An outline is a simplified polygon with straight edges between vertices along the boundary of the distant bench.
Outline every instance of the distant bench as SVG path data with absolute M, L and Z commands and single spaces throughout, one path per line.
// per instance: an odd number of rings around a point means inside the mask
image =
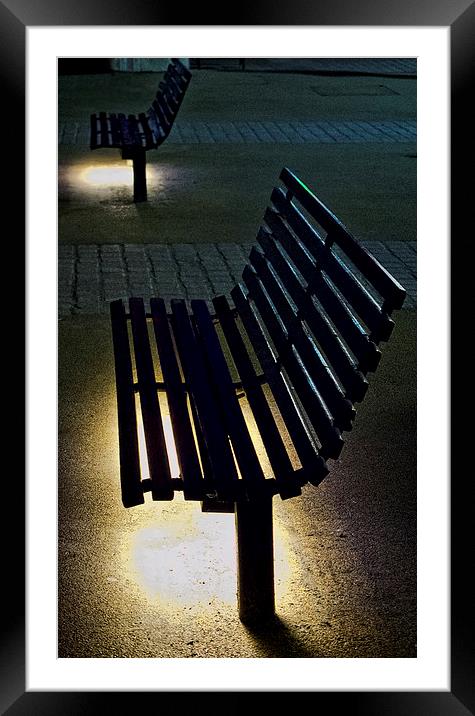
M 172 500 L 176 491 L 183 491 L 185 500 L 201 500 L 203 511 L 235 512 L 238 550 L 238 589 L 239 615 L 244 622 L 274 614 L 272 498 L 277 493 L 284 499 L 298 496 L 306 482 L 317 486 L 329 472 L 328 460 L 338 458 L 343 446 L 342 432 L 350 430 L 356 413 L 354 405 L 364 398 L 368 385 L 367 374 L 377 369 L 381 355 L 378 344 L 389 339 L 394 324 L 390 313 L 402 307 L 406 291 L 295 174 L 284 168 L 280 176 L 283 187 L 275 188 L 256 239 L 261 247 L 253 247 L 239 283 L 231 292 L 234 309 L 223 295 L 213 299 L 215 315 L 210 314 L 206 300 L 191 300 L 191 313 L 184 300 L 172 300 L 170 315 L 162 298 L 151 298 L 151 313 L 147 316 L 142 298 L 130 298 L 128 315 L 121 299 L 110 304 L 116 375 L 122 499 L 126 508 L 144 503 L 144 493 L 151 492 L 152 500 Z M 166 392 L 181 476 L 172 477 L 157 392 Z M 150 476 L 145 478 L 139 457 L 138 419 L 143 425 Z M 256 427 L 272 471 L 263 468 L 256 451 Z M 255 428 L 248 429 L 241 403 L 244 396 L 253 415 Z M 152 360 L 151 339 L 156 343 L 159 365 Z M 150 338 L 147 317 L 153 325 L 154 339 Z M 137 391 L 140 397 L 140 415 L 134 398 Z
M 146 170 L 146 151 L 157 148 L 168 137 L 191 78 L 191 72 L 177 59 L 172 59 L 167 69 L 151 107 L 144 113 L 126 115 L 101 112 L 91 115 L 91 124 L 90 145 L 91 149 L 120 148 L 123 159 L 131 159 L 133 163 L 134 189 L 134 202 L 147 201 Z

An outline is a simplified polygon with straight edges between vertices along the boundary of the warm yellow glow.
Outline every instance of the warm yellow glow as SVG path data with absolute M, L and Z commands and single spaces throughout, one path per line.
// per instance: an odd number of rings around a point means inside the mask
M 133 186 L 133 171 L 131 162 L 122 162 L 116 166 L 111 164 L 90 166 L 83 170 L 81 177 L 84 182 L 93 186 L 117 186 L 122 185 L 129 186 Z
M 143 422 L 140 407 L 140 400 L 137 393 L 135 397 L 136 399 L 137 427 L 138 431 L 139 456 L 141 472 L 141 480 L 149 479 L 150 475 L 147 455 L 145 437 Z
M 175 611 L 179 608 L 194 608 L 206 610 L 214 604 L 236 605 L 236 592 L 237 576 L 234 514 L 202 513 L 198 502 L 186 502 L 178 495 L 172 503 L 152 503 L 139 508 L 148 512 L 147 507 L 155 510 L 155 517 L 135 533 L 131 547 L 128 568 L 139 589 L 152 601 L 159 603 L 161 608 L 167 608 Z M 292 555 L 287 531 L 277 523 L 274 527 L 274 556 L 276 598 L 281 605 L 290 588 L 291 576 L 295 559 Z
M 179 478 L 179 465 L 170 416 L 166 412 L 168 409 L 166 398 L 163 394 L 159 394 L 159 400 L 162 418 L 162 423 L 163 427 L 169 465 L 172 478 Z M 140 464 L 141 468 L 141 476 L 142 480 L 150 478 L 150 474 L 147 456 L 145 437 L 142 415 L 140 408 L 140 399 L 138 394 L 136 394 L 136 407 Z
M 186 503 L 178 496 L 172 505 L 161 505 L 156 515 L 155 525 L 146 527 L 136 533 L 132 549 L 132 565 L 138 584 L 147 594 L 150 599 L 159 601 L 161 606 L 167 607 L 207 605 L 214 600 L 234 604 L 236 597 L 236 568 L 234 538 L 234 516 L 229 514 L 203 514 L 198 503 Z
M 206 612 L 212 606 L 224 605 L 236 607 L 237 572 L 235 522 L 234 513 L 203 513 L 199 502 L 186 502 L 181 493 L 177 493 L 173 502 L 154 502 L 149 499 L 133 512 L 135 528 L 131 537 L 130 550 L 126 556 L 126 571 L 141 594 L 164 609 L 169 609 L 175 613 L 180 609 L 191 609 Z M 274 515 L 274 560 L 276 601 L 282 605 L 289 597 L 292 581 L 298 569 L 298 562 L 292 550 L 290 537 L 277 515 Z M 179 467 L 166 395 L 160 391 L 159 398 L 168 456 L 172 477 L 179 477 Z M 266 475 L 270 474 L 270 465 L 245 399 L 241 405 Z M 139 398 L 137 394 L 137 407 L 139 446 L 143 480 L 149 477 L 144 433 Z
M 162 420 L 170 470 L 172 478 L 179 478 L 179 468 L 178 459 L 170 415 L 164 411 L 168 410 L 168 406 L 165 394 L 160 394 L 159 397 L 160 405 L 162 416 Z

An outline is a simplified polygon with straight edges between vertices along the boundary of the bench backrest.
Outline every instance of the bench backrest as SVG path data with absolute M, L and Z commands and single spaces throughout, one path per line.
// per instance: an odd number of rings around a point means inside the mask
M 173 58 L 166 71 L 151 107 L 147 110 L 147 117 L 159 144 L 169 135 L 186 91 L 191 80 L 191 73 L 179 59 Z
M 355 413 L 354 403 L 362 400 L 368 385 L 365 374 L 376 369 L 380 358 L 379 343 L 388 339 L 394 324 L 390 317 L 392 310 L 402 307 L 406 291 L 367 250 L 347 230 L 334 214 L 287 168 L 279 176 L 285 188 L 275 188 L 257 238 L 261 248 L 252 248 L 249 263 L 243 271 L 243 282 L 232 290 L 231 295 L 275 397 L 286 388 L 294 395 L 293 405 L 282 403 L 280 407 L 305 471 L 314 476 L 309 480 L 316 485 L 328 471 L 324 461 L 339 456 L 343 444 L 341 432 L 350 429 Z M 285 372 L 286 386 L 282 386 L 281 369 Z M 321 463 L 315 465 L 315 446 Z

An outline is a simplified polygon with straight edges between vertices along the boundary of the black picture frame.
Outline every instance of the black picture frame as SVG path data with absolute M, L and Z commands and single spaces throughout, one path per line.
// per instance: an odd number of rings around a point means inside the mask
M 469 280 L 470 261 L 465 258 L 472 241 L 465 217 L 470 206 L 471 188 L 465 177 L 464 166 L 473 150 L 473 123 L 468 111 L 474 63 L 475 4 L 466 0 L 441 0 L 435 3 L 416 3 L 412 0 L 382 0 L 377 5 L 369 0 L 309 3 L 304 0 L 295 0 L 291 3 L 275 2 L 271 6 L 257 2 L 239 9 L 239 19 L 221 16 L 214 6 L 189 8 L 187 25 L 274 25 L 437 26 L 450 27 L 451 59 L 451 237 L 451 366 L 456 361 L 456 375 L 469 375 L 469 351 L 456 351 L 457 340 L 461 341 L 467 326 L 465 306 L 470 305 Z M 3 140 L 11 136 L 14 122 L 14 140 L 3 142 L 8 180 L 2 190 L 5 222 L 8 215 L 16 217 L 5 237 L 9 237 L 6 248 L 15 247 L 16 255 L 7 262 L 17 269 L 15 292 L 4 305 L 5 314 L 10 321 L 6 328 L 18 337 L 10 345 L 17 350 L 15 369 L 16 376 L 25 349 L 20 314 L 25 315 L 24 291 L 18 286 L 19 266 L 25 263 L 24 221 L 25 203 L 23 192 L 25 153 L 21 140 L 24 119 L 25 85 L 25 36 L 27 27 L 67 25 L 183 25 L 175 21 L 181 13 L 149 0 L 136 0 L 132 3 L 115 0 L 72 2 L 68 0 L 4 0 L 0 5 L 0 50 L 3 104 L 1 115 Z M 342 711 L 369 716 L 460 716 L 475 712 L 473 625 L 472 595 L 467 578 L 474 546 L 471 503 L 467 496 L 470 472 L 460 461 L 466 451 L 468 431 L 453 429 L 451 433 L 451 692 L 311 692 L 312 708 Z M 25 523 L 21 516 L 25 494 L 16 466 L 14 472 L 7 467 L 3 481 L 4 505 L 15 505 L 15 521 L 8 526 L 8 542 L 4 536 L 3 634 L 0 646 L 0 709 L 7 714 L 66 715 L 111 711 L 121 713 L 137 710 L 138 692 L 25 692 Z M 171 698 L 175 709 L 195 708 L 201 694 L 182 692 L 171 694 L 139 693 L 155 703 L 154 708 L 163 708 L 163 697 Z M 237 692 L 230 705 L 229 693 L 214 692 L 213 706 L 239 709 L 249 696 L 260 705 L 261 693 Z M 22 405 L 21 380 L 11 381 L 4 398 L 7 405 Z M 469 395 L 466 384 L 458 391 L 457 381 L 452 381 L 451 410 L 457 398 Z M 17 437 L 19 421 L 13 421 Z

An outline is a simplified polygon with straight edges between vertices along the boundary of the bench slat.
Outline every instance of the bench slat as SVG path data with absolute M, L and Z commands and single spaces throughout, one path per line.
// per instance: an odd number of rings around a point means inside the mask
M 289 388 L 277 363 L 256 315 L 253 307 L 249 302 L 242 286 L 239 284 L 232 289 L 231 293 L 234 303 L 269 383 L 271 390 L 304 470 L 306 479 L 316 486 L 329 473 L 324 460 L 318 454 L 318 447 L 310 436 L 301 414 L 290 392 Z
M 149 125 L 151 128 L 156 146 L 160 145 L 162 143 L 166 136 L 164 131 L 160 124 L 158 117 L 153 107 L 152 107 L 147 110 L 147 114 Z
M 250 496 L 256 496 L 262 493 L 262 484 L 264 480 L 264 475 L 243 415 L 222 349 L 219 339 L 217 335 L 205 300 L 191 300 L 191 306 L 196 327 L 201 340 L 210 369 L 217 399 L 220 404 L 221 412 L 226 430 L 230 438 L 241 474 L 243 480 Z
M 320 224 L 326 230 L 354 264 L 373 285 L 388 303 L 388 310 L 398 309 L 402 307 L 406 294 L 405 290 L 373 256 L 366 248 L 351 235 L 342 223 L 313 193 L 299 178 L 288 169 L 284 168 L 280 176 L 281 180 L 302 205 Z
M 192 75 L 186 66 L 177 59 L 173 59 L 167 69 L 169 76 L 172 76 L 180 89 L 184 92 L 188 86 L 191 80 Z
M 98 118 L 96 114 L 91 114 L 90 123 L 90 146 L 91 150 L 98 148 Z
M 138 116 L 143 132 L 145 136 L 145 149 L 152 149 L 156 147 L 156 144 L 154 140 L 154 136 L 148 122 L 148 119 L 145 113 L 140 113 Z
M 172 314 L 172 327 L 185 379 L 189 387 L 190 397 L 194 402 L 194 406 L 210 462 L 215 488 L 218 494 L 218 498 L 224 500 L 236 498 L 238 477 L 228 438 L 223 427 L 223 417 L 216 402 L 212 385 L 202 356 L 201 349 L 191 323 L 186 304 L 183 300 L 173 298 L 171 302 Z
M 123 113 L 118 113 L 118 119 L 119 125 L 122 138 L 122 144 L 127 147 L 133 146 L 135 139 L 133 133 L 131 133 L 129 124 L 128 119 Z
M 166 138 L 171 130 L 171 124 L 168 117 L 165 113 L 162 105 L 160 101 L 156 98 L 152 104 L 151 110 L 153 110 L 157 116 L 160 125 L 164 134 Z
M 170 75 L 167 84 L 168 88 L 174 99 L 177 110 L 180 105 L 186 89 L 186 86 L 181 85 L 179 76 L 175 73 L 170 73 Z
M 184 483 L 184 499 L 201 499 L 205 493 L 203 480 L 188 410 L 185 390 L 182 381 L 173 344 L 164 301 L 159 298 L 151 298 L 150 304 L 158 354 L 165 384 L 180 472 Z
M 167 101 L 163 93 L 159 92 L 156 97 L 156 102 L 160 108 L 166 124 L 166 130 L 168 134 L 173 123 L 173 113 L 169 106 Z M 154 104 L 155 107 L 155 101 Z
M 221 296 L 212 299 L 223 331 L 237 369 L 250 406 L 271 464 L 280 494 L 283 499 L 301 494 L 301 489 L 295 476 L 290 459 L 264 393 L 262 384 L 258 382 L 256 372 L 246 348 L 240 332 L 236 324 L 234 316 L 225 297 Z
M 118 118 L 116 114 L 112 113 L 109 117 L 111 131 L 112 145 L 118 148 L 122 145 L 121 137 L 120 126 Z
M 175 96 L 178 106 L 180 106 L 182 102 L 188 86 L 188 83 L 176 73 L 172 73 L 169 83 L 172 90 Z
M 130 507 L 144 503 L 144 498 L 141 481 L 135 397 L 130 349 L 125 309 L 122 300 L 111 302 L 110 307 L 111 324 L 115 364 L 116 390 L 118 417 L 119 443 L 120 477 L 123 506 Z
M 358 361 L 358 367 L 363 374 L 375 370 L 379 362 L 381 354 L 362 327 L 335 293 L 333 289 L 324 276 L 317 271 L 309 285 L 309 291 L 316 296 L 331 320 L 338 327 L 343 338 Z
M 174 122 L 179 108 L 179 103 L 175 97 L 173 93 L 167 85 L 162 95 L 164 102 L 165 102 L 170 113 L 170 122 L 172 126 Z
M 284 355 L 289 349 L 291 341 L 294 344 L 302 359 L 308 372 L 312 377 L 319 393 L 328 407 L 335 420 L 335 425 L 341 429 L 350 430 L 356 412 L 351 402 L 346 399 L 330 369 L 308 334 L 305 332 L 301 319 L 272 272 L 264 254 L 253 247 L 250 256 L 250 261 L 264 286 L 285 325 L 286 333 L 276 336 L 276 348 L 280 355 Z M 261 235 L 261 241 L 270 254 L 272 252 L 271 245 L 266 242 L 265 237 Z
M 188 83 L 192 77 L 190 70 L 177 58 L 171 58 L 172 67 L 174 71 Z
M 109 130 L 107 116 L 106 112 L 100 112 L 99 116 L 100 126 L 100 143 L 101 147 L 110 147 L 111 143 Z
M 191 78 L 191 73 L 180 63 L 175 63 L 172 61 L 169 65 L 166 71 L 164 76 L 164 80 L 168 83 L 171 78 L 181 93 L 184 91 L 188 85 Z
M 380 352 L 371 340 L 362 326 L 342 302 L 299 240 L 294 237 L 279 217 L 268 212 L 266 216 L 266 221 L 271 226 L 273 235 L 283 247 L 308 285 L 307 289 L 309 293 L 318 296 L 318 300 L 330 319 L 338 328 L 340 334 L 358 361 L 358 367 L 364 373 L 370 370 L 376 370 L 380 357 Z
M 133 139 L 133 143 L 135 147 L 141 147 L 145 148 L 145 138 L 141 132 L 138 119 L 135 115 L 129 113 L 128 118 L 128 124 L 129 134 Z
M 344 388 L 346 397 L 352 402 L 359 402 L 364 396 L 368 386 L 367 381 L 345 349 L 334 329 L 318 310 L 311 297 L 302 284 L 296 273 L 281 251 L 280 245 L 266 230 L 261 228 L 257 238 L 292 299 L 298 308 L 298 315 L 309 327 Z
M 250 266 L 246 266 L 242 275 L 251 297 L 258 309 L 277 351 L 280 360 L 288 375 L 322 445 L 322 453 L 326 457 L 337 458 L 341 451 L 343 444 L 340 431 L 332 425 L 332 420 L 321 398 L 313 381 L 307 371 L 299 353 L 297 353 L 288 338 L 287 332 L 281 320 L 278 316 L 278 307 L 274 307 L 267 297 L 263 290 L 263 286 L 256 273 Z
M 176 94 L 175 89 L 172 85 L 172 80 L 170 77 L 166 83 L 162 82 L 159 85 L 159 87 L 161 96 L 165 101 L 173 117 L 176 114 L 179 104 L 178 98 Z
M 187 83 L 182 80 L 178 74 L 174 73 L 170 73 L 170 75 L 166 81 L 169 90 L 173 96 L 178 110 L 181 103 L 186 92 L 187 87 Z
M 152 489 L 152 499 L 157 500 L 172 500 L 174 492 L 172 484 L 160 407 L 157 394 L 156 381 L 149 339 L 143 299 L 139 298 L 129 298 L 129 305 L 140 399 L 148 460 Z
M 331 250 L 331 234 L 325 242 L 315 229 L 295 206 L 289 202 L 281 190 L 276 188 L 273 193 L 271 199 L 283 214 L 291 227 L 295 232 L 310 254 L 318 267 L 326 273 L 351 306 L 370 329 L 373 339 L 380 340 L 388 340 L 393 328 L 394 324 L 385 311 L 383 312 L 374 299 L 355 278 L 350 269 L 339 256 L 334 255 Z M 267 218 L 272 221 L 270 213 Z

